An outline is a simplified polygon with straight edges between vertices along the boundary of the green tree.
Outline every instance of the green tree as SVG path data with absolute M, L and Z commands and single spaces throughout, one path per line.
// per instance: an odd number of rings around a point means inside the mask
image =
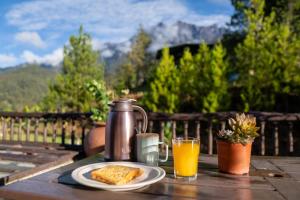
M 228 89 L 228 82 L 226 74 L 228 66 L 227 60 L 225 60 L 226 51 L 220 43 L 217 43 L 214 47 L 211 53 L 210 67 L 203 70 L 203 79 L 206 83 L 210 83 L 207 88 L 207 96 L 204 97 L 203 102 L 203 112 L 214 112 L 226 109 L 228 105 L 229 100 Z
M 125 89 L 133 90 L 143 85 L 151 68 L 151 62 L 152 58 L 150 53 L 147 50 L 150 44 L 151 44 L 151 40 L 150 36 L 146 33 L 142 27 L 140 27 L 133 43 L 132 42 L 131 50 L 127 56 L 127 60 L 121 67 L 117 74 L 118 78 L 118 88 Z
M 180 82 L 178 74 L 178 70 L 174 62 L 174 58 L 169 53 L 169 48 L 164 48 L 162 53 L 162 57 L 158 65 L 155 69 L 149 85 L 150 86 L 145 95 L 143 101 L 144 105 L 149 109 L 154 112 L 158 112 L 173 113 L 178 111 L 180 89 L 179 84 Z
M 295 94 L 300 92 L 300 52 L 300 38 L 297 34 L 293 33 L 289 24 L 281 24 L 275 25 L 276 28 L 274 36 L 272 48 L 270 48 L 270 62 L 272 82 L 272 87 L 275 94 L 285 97 L 290 94 Z
M 291 29 L 296 33 L 299 33 L 300 29 L 300 1 L 298 0 L 261 0 L 261 2 L 265 2 L 264 11 L 264 16 L 270 16 L 274 11 L 276 15 L 275 20 L 278 23 L 287 22 L 288 20 L 291 25 Z M 248 20 L 245 11 L 252 7 L 252 0 L 231 0 L 232 4 L 235 7 L 235 11 L 231 18 L 231 20 L 230 25 L 237 28 L 241 30 L 242 29 L 247 27 Z
M 196 94 L 198 106 L 197 110 L 204 112 L 214 112 L 226 109 L 228 104 L 228 81 L 226 76 L 227 72 L 228 64 L 227 60 L 225 58 L 226 52 L 221 43 L 217 43 L 211 51 L 206 44 L 202 43 L 197 54 L 195 56 L 195 62 L 198 67 L 198 71 L 194 74 L 197 74 L 195 81 L 194 81 L 197 88 L 198 93 Z
M 49 86 L 49 93 L 45 98 L 43 102 L 43 106 L 45 110 L 56 111 L 77 111 L 75 112 L 90 111 L 90 105 L 93 100 L 92 95 L 86 90 L 85 85 L 87 82 L 94 79 L 99 81 L 103 80 L 103 66 L 99 62 L 99 52 L 93 50 L 92 48 L 90 35 L 84 32 L 82 25 L 79 30 L 79 35 L 75 36 L 71 36 L 69 40 L 69 45 L 64 47 L 64 57 L 63 62 L 62 73 L 57 76 L 55 82 Z
M 242 88 L 241 93 L 241 98 L 243 102 L 243 108 L 245 111 L 254 110 L 273 110 L 276 102 L 276 95 L 280 93 L 289 93 L 292 85 L 299 85 L 299 37 L 292 33 L 289 23 L 276 23 L 276 15 L 274 10 L 267 18 L 264 13 L 264 1 L 256 0 L 251 0 L 251 8 L 247 9 L 245 13 L 248 22 L 246 38 L 242 44 L 238 45 L 236 52 L 237 63 L 239 78 L 239 83 Z
M 245 14 L 247 18 L 248 25 L 246 29 L 247 33 L 246 37 L 242 44 L 239 44 L 236 50 L 236 55 L 239 78 L 239 83 L 242 87 L 241 94 L 240 94 L 243 104 L 243 110 L 248 111 L 251 109 L 256 109 L 261 110 L 262 108 L 271 109 L 275 102 L 275 96 L 268 90 L 270 82 L 270 78 L 269 57 L 270 56 L 266 48 L 271 46 L 270 42 L 274 36 L 271 25 L 274 19 L 274 14 L 269 17 L 264 17 L 264 1 L 258 0 L 253 0 L 251 3 L 251 7 L 245 10 Z M 268 96 L 264 94 L 268 92 Z
M 180 90 L 180 110 L 186 111 L 194 109 L 196 106 L 196 97 L 198 92 L 196 86 L 198 81 L 197 78 L 197 73 L 196 75 L 197 69 L 195 63 L 194 58 L 189 49 L 185 49 L 183 55 L 180 60 L 179 62 L 179 66 L 180 86 L 179 84 Z

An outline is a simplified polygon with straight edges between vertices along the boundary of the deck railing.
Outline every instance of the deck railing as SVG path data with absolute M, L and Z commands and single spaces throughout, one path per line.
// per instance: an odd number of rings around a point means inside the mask
M 2 143 L 15 144 L 44 145 L 51 146 L 61 146 L 69 148 L 78 150 L 82 149 L 83 140 L 85 136 L 92 126 L 92 122 L 89 117 L 91 115 L 88 113 L 26 113 L 4 112 L 0 112 L 1 122 L 0 136 Z
M 52 145 L 61 146 L 73 149 L 82 149 L 83 140 L 85 136 L 92 127 L 92 122 L 89 117 L 90 113 L 20 113 L 0 112 L 1 121 L 0 126 L 0 138 L 2 143 L 17 144 L 30 143 L 28 144 Z M 228 118 L 234 116 L 236 112 L 221 112 L 219 113 L 211 113 L 175 114 L 169 115 L 162 113 L 148 113 L 149 122 L 147 132 L 155 132 L 160 134 L 161 140 L 179 136 L 193 136 L 201 139 L 201 152 L 212 154 L 216 153 L 216 135 L 217 131 L 226 127 Z M 254 112 L 249 113 L 257 117 L 257 123 L 260 128 L 260 136 L 254 142 L 252 153 L 258 155 L 300 155 L 300 113 L 290 113 L 286 114 L 280 113 Z M 139 131 L 141 126 L 141 118 L 137 113 L 137 127 Z

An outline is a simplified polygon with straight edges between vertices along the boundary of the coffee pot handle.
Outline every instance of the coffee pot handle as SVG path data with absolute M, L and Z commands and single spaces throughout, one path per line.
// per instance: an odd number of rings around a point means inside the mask
M 145 133 L 147 129 L 147 125 L 148 121 L 147 115 L 144 109 L 138 106 L 134 105 L 132 106 L 133 108 L 133 110 L 135 110 L 139 112 L 140 112 L 143 117 L 143 124 L 141 132 L 144 133 Z

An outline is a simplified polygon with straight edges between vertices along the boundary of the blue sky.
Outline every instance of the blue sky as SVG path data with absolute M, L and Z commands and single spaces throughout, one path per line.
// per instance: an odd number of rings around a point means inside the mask
M 85 30 L 92 35 L 94 49 L 101 49 L 101 44 L 108 42 L 119 42 L 126 41 L 136 33 L 137 28 L 141 25 L 146 28 L 153 26 L 160 22 L 171 24 L 179 20 L 189 23 L 205 26 L 215 24 L 222 26 L 228 22 L 233 11 L 230 0 L 34 0 L 0 0 L 0 67 L 6 67 L 15 65 L 26 62 L 32 62 L 52 64 L 58 64 L 62 59 L 62 51 L 63 45 L 67 43 L 68 39 L 71 34 L 76 34 L 81 23 Z

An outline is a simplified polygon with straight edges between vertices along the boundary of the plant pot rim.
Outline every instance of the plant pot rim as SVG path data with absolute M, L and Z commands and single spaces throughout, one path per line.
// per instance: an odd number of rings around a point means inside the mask
M 252 142 L 254 141 L 250 141 L 245 144 L 245 145 L 239 142 L 237 143 L 231 142 L 226 140 L 218 139 L 217 138 L 217 142 L 229 144 L 240 144 L 244 146 L 250 144 L 254 143 Z
M 105 127 L 106 125 L 106 123 L 105 122 L 97 121 L 93 121 L 93 125 L 97 127 Z

